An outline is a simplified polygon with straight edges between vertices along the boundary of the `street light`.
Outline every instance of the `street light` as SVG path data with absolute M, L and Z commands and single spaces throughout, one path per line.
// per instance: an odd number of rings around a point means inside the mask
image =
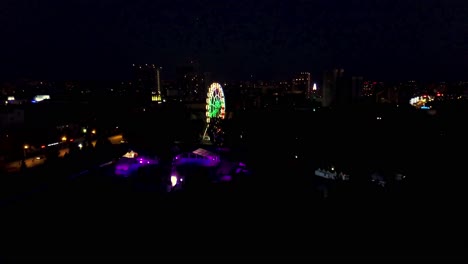
M 62 141 L 66 141 L 67 139 L 66 135 L 65 137 L 64 135 L 61 139 Z
M 29 148 L 29 145 L 25 144 L 23 147 L 23 162 L 25 160 L 26 156 L 26 152 Z
M 94 128 L 91 132 L 92 134 L 96 134 L 96 130 Z

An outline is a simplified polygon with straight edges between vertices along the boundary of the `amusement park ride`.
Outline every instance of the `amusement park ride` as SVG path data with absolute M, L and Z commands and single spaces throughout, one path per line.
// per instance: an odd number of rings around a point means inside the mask
M 225 118 L 226 114 L 225 99 L 224 92 L 222 86 L 218 83 L 211 84 L 207 93 L 206 106 L 206 124 L 203 136 L 203 142 L 207 143 L 212 142 L 216 144 L 221 144 L 223 132 L 221 126 L 221 121 Z
M 193 170 L 193 168 L 203 168 L 207 169 L 205 172 L 209 182 L 226 182 L 230 181 L 234 178 L 249 174 L 245 164 L 239 161 L 223 160 L 216 150 L 213 152 L 203 148 L 199 148 L 193 151 L 180 153 L 174 156 L 171 165 L 171 173 L 167 175 L 163 175 L 163 186 L 167 192 L 181 190 L 193 183 L 195 179 L 199 179 L 200 174 L 197 174 L 197 169 Z M 222 86 L 218 83 L 211 84 L 207 93 L 206 104 L 206 123 L 203 136 L 203 143 L 212 144 L 219 146 L 223 144 L 223 138 L 222 121 L 226 116 L 225 96 Z M 127 177 L 136 173 L 143 167 L 154 165 L 159 165 L 159 159 L 156 158 L 144 157 L 133 151 L 129 151 L 116 162 L 115 175 Z

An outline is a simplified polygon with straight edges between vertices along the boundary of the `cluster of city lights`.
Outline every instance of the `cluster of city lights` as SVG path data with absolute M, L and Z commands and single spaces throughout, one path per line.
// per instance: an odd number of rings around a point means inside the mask
M 430 102 L 434 101 L 434 97 L 429 95 L 421 95 L 423 96 L 419 96 L 411 98 L 409 102 L 411 105 L 417 108 L 424 109 L 429 109 L 430 107 L 425 105 L 429 102 Z

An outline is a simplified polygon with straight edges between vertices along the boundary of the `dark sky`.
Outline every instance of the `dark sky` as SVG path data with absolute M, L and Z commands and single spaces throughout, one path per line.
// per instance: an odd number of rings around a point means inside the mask
M 192 60 L 199 61 L 202 68 L 226 79 L 244 79 L 252 73 L 259 78 L 283 79 L 298 71 L 310 71 L 313 77 L 320 76 L 323 70 L 339 66 L 352 73 L 375 79 L 389 80 L 408 79 L 437 80 L 468 79 L 468 1 L 464 0 L 366 0 L 312 0 L 306 1 L 286 0 L 282 1 L 228 0 L 208 0 L 204 1 L 174 0 L 163 1 L 119 0 L 41 0 L 34 1 L 14 0 L 1 0 L 0 8 L 0 78 L 30 77 L 60 79 L 116 79 L 128 77 L 131 63 L 154 63 L 163 66 L 167 77 L 171 76 L 176 65 Z

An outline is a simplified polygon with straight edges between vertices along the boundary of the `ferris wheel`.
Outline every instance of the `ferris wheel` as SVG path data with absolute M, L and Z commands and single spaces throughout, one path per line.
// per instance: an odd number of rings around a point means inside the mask
M 225 118 L 226 109 L 225 106 L 225 101 L 224 92 L 222 86 L 218 83 L 214 83 L 210 85 L 207 93 L 206 104 L 206 128 L 203 137 L 204 140 L 209 139 L 209 137 L 207 138 L 207 131 L 210 123 L 214 123 Z
M 212 119 L 224 119 L 225 115 L 225 100 L 224 93 L 222 87 L 219 83 L 214 83 L 210 85 L 207 95 L 206 104 L 206 123 L 210 123 Z

